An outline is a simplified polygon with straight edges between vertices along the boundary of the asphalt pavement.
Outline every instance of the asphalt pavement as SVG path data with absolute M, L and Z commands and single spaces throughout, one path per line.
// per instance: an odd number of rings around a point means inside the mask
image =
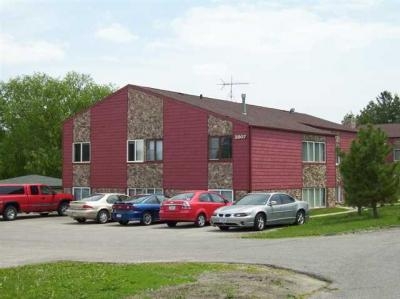
M 240 239 L 241 234 L 252 231 L 234 230 L 223 232 L 216 228 L 209 226 L 202 228 L 197 228 L 190 224 L 180 224 L 175 228 L 168 228 L 164 223 L 145 227 L 134 223 L 124 227 L 116 223 L 102 225 L 91 222 L 79 224 L 68 217 L 59 217 L 54 215 L 49 217 L 31 216 L 21 217 L 14 221 L 0 221 L 0 267 L 9 267 L 28 264 L 62 260 L 127 263 L 169 261 L 224 262 L 261 264 L 285 268 L 313 275 L 332 282 L 329 292 L 316 294 L 314 298 L 400 298 L 400 228 L 396 228 L 376 231 L 325 237 L 298 238 L 270 240 Z

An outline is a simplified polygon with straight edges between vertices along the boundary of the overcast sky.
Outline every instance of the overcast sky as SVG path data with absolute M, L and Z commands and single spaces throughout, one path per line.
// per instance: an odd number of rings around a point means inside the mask
M 247 93 L 247 103 L 287 110 L 293 107 L 298 111 L 338 122 L 349 112 L 358 113 L 383 90 L 400 93 L 400 0 L 349 0 L 279 1 L 157 0 L 107 1 L 42 0 L 36 1 L 0 0 L 0 80 L 5 81 L 16 76 L 42 72 L 55 76 L 64 76 L 69 70 L 89 74 L 99 83 L 113 83 L 120 88 L 129 83 L 229 100 L 229 86 L 223 89 L 218 85 L 221 81 L 248 82 L 250 85 L 238 85 L 233 88 L 234 101 L 240 101 L 240 93 Z

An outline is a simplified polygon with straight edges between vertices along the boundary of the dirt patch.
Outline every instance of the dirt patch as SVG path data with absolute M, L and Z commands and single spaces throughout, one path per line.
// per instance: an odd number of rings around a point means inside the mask
M 320 291 L 327 289 L 329 283 L 309 276 L 291 271 L 262 266 L 256 266 L 238 265 L 237 269 L 233 271 L 215 272 L 209 272 L 201 274 L 196 282 L 169 287 L 162 288 L 154 291 L 145 292 L 129 298 L 133 299 L 144 298 L 173 299 L 194 298 L 192 299 L 215 298 L 221 299 L 236 298 L 305 298 Z

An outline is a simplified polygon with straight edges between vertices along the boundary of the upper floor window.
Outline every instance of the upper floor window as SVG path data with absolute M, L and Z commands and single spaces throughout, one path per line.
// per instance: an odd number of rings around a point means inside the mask
M 210 137 L 209 140 L 209 159 L 212 160 L 216 160 L 231 159 L 232 157 L 232 137 L 230 136 L 225 136 L 221 137 Z
M 90 143 L 88 142 L 82 142 L 80 143 L 74 143 L 73 148 L 73 162 L 90 162 Z
M 128 156 L 127 158 L 128 162 L 143 162 L 144 160 L 144 140 L 128 140 Z
M 304 141 L 303 144 L 303 162 L 325 162 L 325 144 L 324 142 Z
M 163 157 L 163 144 L 162 140 L 147 140 L 146 143 L 146 161 L 162 161 Z
M 400 149 L 394 149 L 393 156 L 394 161 L 400 161 Z

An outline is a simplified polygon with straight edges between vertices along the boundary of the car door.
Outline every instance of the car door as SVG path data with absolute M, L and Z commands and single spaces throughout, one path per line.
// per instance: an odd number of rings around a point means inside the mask
M 30 197 L 29 199 L 32 213 L 33 212 L 44 212 L 50 210 L 52 195 L 47 194 L 49 191 L 43 188 L 40 188 L 44 186 L 36 185 L 31 185 L 29 186 L 30 190 Z
M 58 206 L 58 202 L 55 199 L 54 191 L 49 187 L 47 186 L 40 186 L 39 188 L 41 197 L 42 199 L 42 205 L 43 211 L 52 211 L 56 210 Z
M 286 223 L 290 223 L 294 222 L 297 210 L 297 205 L 294 199 L 293 198 L 286 194 L 280 194 L 282 209 L 283 221 Z
M 198 212 L 200 211 L 204 211 L 206 214 L 207 221 L 211 216 L 213 211 L 214 205 L 211 199 L 210 194 L 205 192 L 200 194 L 198 200 L 196 214 L 200 213 Z
M 273 194 L 269 200 L 268 204 L 269 206 L 269 214 L 267 216 L 267 221 L 270 223 L 280 223 L 282 218 L 284 218 L 283 213 L 283 211 L 281 203 L 281 199 L 279 194 Z

